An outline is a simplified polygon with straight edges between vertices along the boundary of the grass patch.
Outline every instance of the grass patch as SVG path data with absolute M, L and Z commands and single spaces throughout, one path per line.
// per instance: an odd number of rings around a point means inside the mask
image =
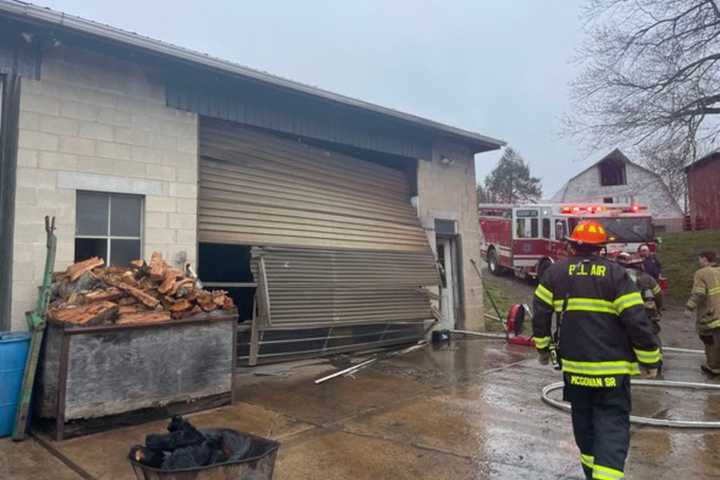
M 663 274 L 668 278 L 669 286 L 667 297 L 670 304 L 681 305 L 687 301 L 692 285 L 694 272 L 698 269 L 697 254 L 704 249 L 720 250 L 720 230 L 702 230 L 704 231 L 667 233 L 661 235 L 663 241 L 658 253 L 658 257 L 663 267 Z
M 484 302 L 485 312 L 496 317 L 496 313 L 488 296 L 491 295 L 504 321 L 510 308 L 514 304 L 531 302 L 531 298 L 527 293 L 527 288 L 512 288 L 507 282 L 518 282 L 518 284 L 523 281 L 518 279 L 512 280 L 512 273 L 502 277 L 498 277 L 488 273 L 483 276 L 484 292 Z M 493 332 L 504 332 L 503 325 L 498 321 L 485 317 L 486 330 Z M 523 330 L 526 333 L 530 333 L 532 328 L 529 322 L 525 322 Z

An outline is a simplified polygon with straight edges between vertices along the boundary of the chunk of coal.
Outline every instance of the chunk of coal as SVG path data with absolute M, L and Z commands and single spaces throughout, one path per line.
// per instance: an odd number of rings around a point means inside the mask
M 154 450 L 173 451 L 180 448 L 188 447 L 200 444 L 206 440 L 205 436 L 189 423 L 180 416 L 174 416 L 171 420 L 167 428 L 170 433 L 164 434 L 147 434 L 145 443 L 147 447 Z
M 137 445 L 132 447 L 130 453 L 130 457 L 134 460 L 145 465 L 155 468 L 161 468 L 165 457 L 162 451 L 155 451 L 140 445 Z
M 212 440 L 208 440 L 198 445 L 177 449 L 165 458 L 162 464 L 162 469 L 167 470 L 172 470 L 205 466 L 221 462 L 224 455 L 217 441 Z
M 187 447 L 183 448 L 178 448 L 166 457 L 162 464 L 162 470 L 173 470 L 191 468 L 199 466 L 196 462 L 193 453 L 194 447 Z
M 252 456 L 253 442 L 251 438 L 247 436 L 234 433 L 233 432 L 223 431 L 221 444 L 223 451 L 230 461 L 239 461 Z

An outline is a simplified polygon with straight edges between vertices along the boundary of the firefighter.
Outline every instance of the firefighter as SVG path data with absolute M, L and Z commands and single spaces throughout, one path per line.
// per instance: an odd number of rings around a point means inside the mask
M 717 263 L 717 257 L 715 251 L 705 251 L 698 256 L 700 269 L 696 271 L 690 297 L 686 304 L 686 317 L 690 318 L 695 317 L 698 334 L 705 347 L 706 357 L 706 363 L 701 366 L 702 370 L 713 375 L 720 375 L 720 267 Z
M 615 262 L 597 255 L 608 239 L 602 224 L 584 219 L 576 226 L 568 240 L 573 256 L 551 266 L 544 274 L 535 292 L 533 330 L 540 363 L 547 364 L 556 347 L 564 379 L 564 400 L 571 402 L 573 431 L 580 453 L 580 462 L 587 478 L 611 480 L 624 478 L 624 466 L 629 446 L 630 376 L 641 373 L 648 378 L 655 377 L 662 360 L 658 343 L 646 316 L 641 295 L 625 270 Z M 554 336 L 551 330 L 553 312 L 558 313 L 558 326 Z
M 655 279 L 658 280 L 662 274 L 662 266 L 660 262 L 655 254 L 651 252 L 650 247 L 646 244 L 644 244 L 639 247 L 638 252 L 642 260 L 644 268 L 644 271 Z
M 661 311 L 663 307 L 663 295 L 662 290 L 655 278 L 645 272 L 643 259 L 634 257 L 628 253 L 624 252 L 617 255 L 617 260 L 619 264 L 625 267 L 631 278 L 639 289 L 644 302 L 645 309 L 648 319 L 650 320 L 653 332 L 658 335 L 661 329 L 659 324 L 661 317 Z

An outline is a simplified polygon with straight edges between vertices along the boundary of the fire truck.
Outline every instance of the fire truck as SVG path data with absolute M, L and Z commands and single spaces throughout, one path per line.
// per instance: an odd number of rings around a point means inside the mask
M 609 257 L 624 251 L 635 255 L 641 245 L 647 244 L 653 252 L 656 247 L 652 219 L 646 207 L 639 205 L 599 204 L 528 204 L 519 205 L 498 204 L 479 204 L 480 225 L 483 236 L 481 248 L 491 273 L 499 274 L 506 270 L 513 270 L 518 277 L 531 278 L 541 276 L 545 269 L 559 259 L 565 258 L 568 254 L 565 239 L 581 219 L 593 219 L 603 224 L 608 233 L 609 242 L 606 248 Z

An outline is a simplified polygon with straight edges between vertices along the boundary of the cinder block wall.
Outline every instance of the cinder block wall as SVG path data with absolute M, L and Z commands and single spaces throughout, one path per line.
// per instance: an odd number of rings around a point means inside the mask
M 475 272 L 469 260 L 474 259 L 480 266 L 480 231 L 477 210 L 474 157 L 469 151 L 458 145 L 440 142 L 434 146 L 432 160 L 418 160 L 417 174 L 418 194 L 418 214 L 425 229 L 431 246 L 436 251 L 436 235 L 433 222 L 436 218 L 456 221 L 462 249 L 462 272 L 464 295 L 464 323 L 457 326 L 469 330 L 481 331 L 485 330 L 484 318 L 482 281 Z M 443 156 L 454 161 L 454 165 L 444 166 L 440 161 Z
M 44 54 L 41 80 L 23 79 L 22 86 L 14 248 L 12 329 L 25 329 L 23 313 L 33 307 L 41 281 L 45 255 L 44 215 L 56 215 L 58 243 L 56 270 L 61 270 L 74 261 L 75 201 L 77 190 L 92 190 L 145 195 L 145 221 L 143 253 L 146 257 L 156 250 L 161 252 L 172 262 L 186 256 L 191 263 L 196 261 L 197 161 L 197 116 L 166 107 L 163 83 L 149 77 L 148 71 L 137 65 L 87 51 L 62 47 Z

